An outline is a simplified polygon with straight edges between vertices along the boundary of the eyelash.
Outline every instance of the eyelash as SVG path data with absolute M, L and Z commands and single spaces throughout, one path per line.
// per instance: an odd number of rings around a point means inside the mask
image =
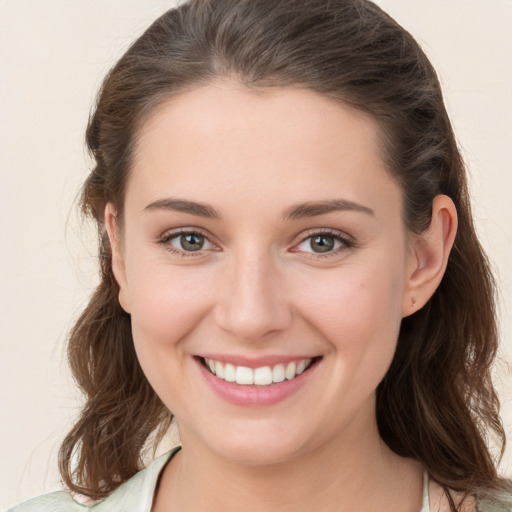
M 304 251 L 305 257 L 309 259 L 326 259 L 332 257 L 337 257 L 342 252 L 355 247 L 355 242 L 349 237 L 340 232 L 323 228 L 322 230 L 315 230 L 311 231 L 304 237 L 301 240 L 295 247 L 302 245 L 305 242 L 312 239 L 324 236 L 335 239 L 333 240 L 340 243 L 340 247 L 325 253 L 308 252 Z M 291 252 L 302 252 L 295 249 Z
M 206 235 L 197 230 L 181 230 L 170 233 L 165 234 L 158 242 L 160 244 L 168 251 L 177 256 L 182 257 L 197 257 L 202 255 L 202 249 L 197 251 L 190 251 L 180 250 L 172 246 L 170 243 L 173 239 L 177 239 L 181 236 L 190 235 L 194 235 L 203 238 L 210 243 L 212 243 Z
M 324 253 L 301 251 L 305 254 L 310 256 L 304 256 L 309 259 L 323 259 L 339 255 L 340 252 L 349 249 L 354 248 L 356 244 L 353 240 L 340 232 L 326 229 L 309 232 L 295 247 L 299 246 L 310 239 L 326 236 L 332 238 L 341 244 L 341 246 L 331 251 Z M 180 257 L 202 257 L 203 248 L 197 251 L 190 251 L 180 250 L 174 247 L 170 243 L 171 241 L 185 235 L 194 235 L 205 239 L 208 243 L 213 244 L 206 235 L 199 231 L 191 229 L 192 230 L 181 230 L 166 234 L 156 242 L 162 246 L 169 252 Z M 291 252 L 302 252 L 292 248 Z

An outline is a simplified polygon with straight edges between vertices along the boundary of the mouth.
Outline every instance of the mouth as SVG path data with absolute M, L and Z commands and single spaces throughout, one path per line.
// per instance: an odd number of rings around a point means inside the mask
M 245 366 L 240 366 L 204 357 L 198 358 L 202 364 L 209 372 L 220 380 L 230 383 L 235 383 L 241 386 L 251 386 L 262 387 L 269 386 L 286 381 L 291 381 L 311 369 L 321 358 L 321 355 L 316 357 L 301 359 L 278 364 L 253 368 Z

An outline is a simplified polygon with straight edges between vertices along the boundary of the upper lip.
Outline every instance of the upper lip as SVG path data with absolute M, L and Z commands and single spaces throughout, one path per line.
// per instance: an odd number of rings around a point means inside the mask
M 200 355 L 197 357 L 210 359 L 224 363 L 228 363 L 237 366 L 242 366 L 250 368 L 256 368 L 268 366 L 274 366 L 281 363 L 286 364 L 295 361 L 301 361 L 301 360 L 318 358 L 318 355 L 270 355 L 254 357 L 249 357 L 241 355 L 223 354 L 217 354 L 209 353 Z

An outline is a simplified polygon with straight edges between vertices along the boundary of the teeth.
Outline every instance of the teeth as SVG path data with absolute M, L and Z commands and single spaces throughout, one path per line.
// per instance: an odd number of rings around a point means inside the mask
M 304 372 L 307 362 L 303 360 L 298 363 L 296 371 L 296 374 L 299 375 Z
M 285 380 L 285 369 L 283 364 L 277 364 L 272 370 L 272 381 L 277 383 Z
M 215 373 L 219 378 L 224 379 L 224 365 L 221 363 L 217 361 L 215 363 Z
M 290 380 L 294 378 L 296 374 L 296 363 L 294 362 L 289 362 L 287 366 L 285 372 L 285 376 L 287 380 Z
M 235 373 L 235 383 L 245 385 L 250 385 L 254 384 L 254 371 L 250 368 L 245 367 L 241 366 L 237 366 Z M 217 362 L 216 364 L 221 364 Z
M 268 366 L 260 367 L 254 369 L 242 366 L 235 366 L 229 363 L 225 363 L 205 358 L 205 362 L 210 371 L 219 378 L 229 382 L 235 382 L 240 385 L 249 385 L 266 386 L 286 380 L 291 380 L 305 371 L 310 366 L 312 359 L 306 359 L 295 362 L 291 362 L 286 365 L 281 363 L 272 367 Z
M 230 364 L 226 364 L 224 370 L 224 379 L 228 382 L 235 382 L 236 376 L 236 369 L 234 365 Z
M 272 384 L 273 378 L 273 374 L 272 369 L 268 366 L 262 367 L 254 369 L 254 384 L 263 386 Z

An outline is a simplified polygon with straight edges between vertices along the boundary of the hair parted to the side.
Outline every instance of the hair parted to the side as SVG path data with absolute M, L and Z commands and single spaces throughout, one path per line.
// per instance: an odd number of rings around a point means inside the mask
M 377 418 L 381 437 L 398 454 L 418 459 L 440 485 L 482 499 L 510 491 L 510 482 L 499 477 L 486 441 L 489 435 L 502 447 L 506 438 L 498 414 L 499 403 L 489 373 L 497 348 L 494 283 L 489 264 L 476 236 L 470 209 L 464 166 L 449 122 L 436 73 L 414 38 L 371 1 L 362 0 L 191 0 L 164 14 L 129 48 L 105 79 L 87 129 L 87 142 L 96 164 L 83 188 L 82 210 L 96 221 L 99 234 L 101 283 L 71 333 L 68 350 L 71 367 L 86 400 L 81 416 L 61 446 L 60 467 L 64 481 L 71 490 L 96 498 L 104 497 L 141 468 L 141 455 L 151 433 L 165 431 L 172 417 L 149 385 L 135 357 L 129 317 L 118 304 L 118 288 L 111 270 L 111 250 L 105 233 L 103 213 L 107 202 L 112 202 L 122 216 L 124 192 L 130 172 L 131 158 L 141 125 L 162 102 L 183 91 L 228 75 L 250 88 L 303 87 L 331 97 L 373 115 L 379 124 L 389 170 L 403 189 L 405 224 L 410 231 L 421 234 L 429 225 L 433 198 L 444 193 L 454 201 L 458 214 L 459 229 L 442 283 L 426 306 L 403 321 L 395 358 L 377 393 Z

